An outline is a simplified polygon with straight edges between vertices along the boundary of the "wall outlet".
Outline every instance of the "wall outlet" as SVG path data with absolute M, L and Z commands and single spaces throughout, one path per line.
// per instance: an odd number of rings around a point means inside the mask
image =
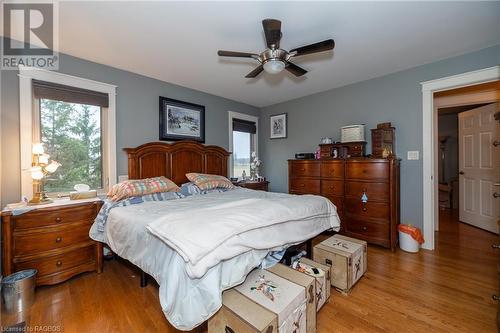
M 419 160 L 419 151 L 408 151 L 407 154 L 407 160 Z
M 119 175 L 118 177 L 118 181 L 121 182 L 128 180 L 128 175 Z

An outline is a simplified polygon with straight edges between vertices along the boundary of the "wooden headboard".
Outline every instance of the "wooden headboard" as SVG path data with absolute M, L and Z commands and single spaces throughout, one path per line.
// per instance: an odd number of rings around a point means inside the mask
M 195 172 L 222 175 L 228 177 L 228 160 L 230 153 L 223 148 L 217 146 L 203 145 L 197 142 L 191 141 L 180 141 L 172 144 L 161 142 L 153 142 L 144 144 L 135 148 L 123 148 L 128 155 L 128 175 L 129 179 L 140 179 L 160 176 L 164 176 L 179 184 L 187 182 L 186 173 Z

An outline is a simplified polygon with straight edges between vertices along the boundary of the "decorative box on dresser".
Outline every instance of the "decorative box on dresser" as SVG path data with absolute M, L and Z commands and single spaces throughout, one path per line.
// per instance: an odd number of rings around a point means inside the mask
M 8 210 L 2 211 L 2 262 L 3 272 L 5 276 L 24 269 L 37 269 L 38 273 L 36 281 L 36 285 L 49 285 L 62 282 L 80 273 L 90 271 L 102 272 L 102 244 L 89 238 L 89 230 L 102 204 L 101 200 L 84 200 L 72 202 L 62 199 L 67 204 L 59 204 L 57 202 L 39 207 L 35 207 L 31 211 L 17 215 Z
M 399 159 L 377 159 L 360 157 L 348 159 L 294 160 L 288 160 L 289 176 L 289 193 L 296 194 L 315 194 L 324 196 L 331 200 L 337 208 L 341 223 L 341 233 L 395 250 L 397 243 L 397 226 L 399 222 L 400 201 L 399 196 Z

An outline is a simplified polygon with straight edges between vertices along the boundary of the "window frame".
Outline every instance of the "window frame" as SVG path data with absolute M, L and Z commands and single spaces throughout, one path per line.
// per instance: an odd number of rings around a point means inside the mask
M 255 122 L 256 126 L 256 133 L 252 137 L 251 147 L 252 145 L 258 157 L 259 155 L 258 151 L 259 145 L 258 147 L 259 127 L 259 117 L 237 112 L 232 111 L 228 111 L 228 129 L 229 143 L 228 147 L 230 152 L 233 152 L 233 118 L 250 121 Z M 233 160 L 233 153 L 229 161 L 229 173 L 230 177 L 239 177 L 239 175 L 234 175 L 233 172 L 234 161 Z
M 84 89 L 96 91 L 108 94 L 109 103 L 109 107 L 101 107 L 101 125 L 102 137 L 103 189 L 98 190 L 98 194 L 104 194 L 116 181 L 117 174 L 116 167 L 116 86 L 87 79 L 77 77 L 57 72 L 23 66 L 19 66 L 20 108 L 20 140 L 21 174 L 21 194 L 23 198 L 31 198 L 33 195 L 33 185 L 29 170 L 32 164 L 32 156 L 31 152 L 32 144 L 40 141 L 40 127 L 39 123 L 40 117 L 39 101 L 33 97 L 33 91 L 32 80 L 38 80 L 70 86 Z M 52 193 L 52 195 L 60 195 L 66 193 Z

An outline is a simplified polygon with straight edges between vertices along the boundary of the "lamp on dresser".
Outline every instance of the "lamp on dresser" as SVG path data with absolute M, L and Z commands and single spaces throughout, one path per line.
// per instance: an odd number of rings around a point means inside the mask
M 49 199 L 44 190 L 44 186 L 45 178 L 50 174 L 54 173 L 61 165 L 61 164 L 53 160 L 49 163 L 50 156 L 46 154 L 42 143 L 34 143 L 32 149 L 33 159 L 32 168 L 30 169 L 31 175 L 32 180 L 33 178 L 34 193 L 33 197 L 28 203 L 28 205 L 37 205 L 50 203 L 53 201 Z

